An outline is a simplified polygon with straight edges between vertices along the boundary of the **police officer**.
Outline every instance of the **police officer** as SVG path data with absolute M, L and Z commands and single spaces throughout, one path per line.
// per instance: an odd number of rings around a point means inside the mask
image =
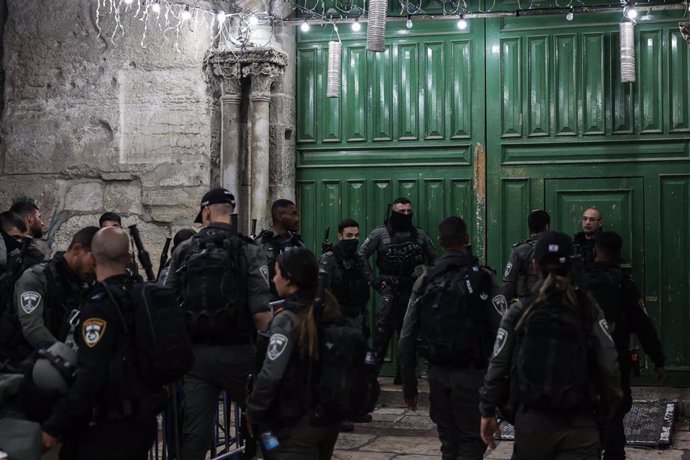
M 181 229 L 176 232 L 173 238 L 173 246 L 170 253 L 173 254 L 177 248 L 181 243 L 194 236 L 197 233 L 191 229 Z M 158 276 L 158 283 L 164 285 L 168 275 L 170 267 L 171 260 L 168 260 L 164 266 L 161 270 Z
M 514 244 L 512 248 L 510 259 L 506 266 L 504 271 L 503 288 L 503 294 L 509 302 L 516 298 L 523 301 L 530 293 L 533 286 L 538 279 L 538 275 L 532 271 L 532 262 L 535 244 L 541 234 L 549 231 L 550 221 L 550 216 L 545 210 L 538 209 L 532 211 L 528 216 L 528 226 L 530 233 L 530 237 L 525 241 Z
M 582 231 L 575 234 L 573 238 L 573 243 L 575 247 L 575 251 L 582 257 L 582 261 L 585 267 L 594 260 L 593 251 L 596 236 L 603 231 L 603 214 L 599 209 L 593 208 L 588 208 L 583 213 L 581 221 Z
M 102 228 L 112 226 L 122 227 L 122 223 L 121 216 L 114 212 L 104 212 L 99 218 L 99 227 Z
M 536 299 L 514 303 L 504 316 L 496 336 L 493 353 L 480 394 L 481 438 L 494 449 L 493 435 L 497 432 L 496 407 L 511 408 L 514 414 L 515 436 L 513 458 L 517 460 L 556 458 L 599 459 L 599 436 L 596 417 L 610 417 L 622 399 L 615 347 L 609 333 L 603 313 L 586 295 L 576 289 L 573 283 L 571 255 L 573 247 L 570 238 L 563 233 L 547 232 L 538 239 L 535 249 L 533 267 L 540 273 L 541 279 L 535 287 Z M 563 319 L 566 311 L 570 318 L 577 317 L 577 328 L 569 331 L 573 335 L 553 338 L 561 346 L 574 344 L 579 336 L 577 343 L 586 344 L 588 352 L 581 356 L 591 356 L 596 362 L 583 361 L 563 362 L 539 358 L 528 367 L 529 353 L 520 354 L 522 361 L 512 362 L 516 353 L 524 351 L 522 347 L 526 337 L 542 339 L 522 331 L 531 329 L 530 315 L 535 315 L 540 305 L 553 308 L 541 308 L 540 319 L 552 311 L 560 311 Z M 558 383 L 572 389 L 581 398 L 573 398 L 568 409 L 547 408 L 535 403 L 527 404 L 523 398 L 528 390 L 547 388 L 547 383 Z M 564 377 L 555 366 L 589 369 L 594 367 L 595 371 L 576 387 L 574 381 L 562 382 Z M 541 350 L 529 349 L 539 353 L 556 352 L 557 345 L 549 345 Z M 598 388 L 598 395 L 588 395 L 587 388 Z M 519 377 L 525 371 L 532 380 L 526 382 Z M 599 400 L 599 414 L 595 413 L 591 405 Z M 505 397 L 508 392 L 510 404 L 506 404 Z M 535 377 L 535 373 L 541 375 L 541 381 Z M 553 392 L 562 389 L 550 388 Z
M 359 224 L 355 220 L 348 218 L 338 223 L 337 243 L 320 257 L 319 267 L 326 273 L 326 287 L 332 291 L 340 305 L 343 316 L 352 326 L 361 330 L 368 337 L 368 328 L 366 324 L 368 320 L 367 307 L 369 296 L 369 285 L 365 277 L 361 259 L 357 257 L 357 249 L 360 232 Z M 371 414 L 359 414 L 352 418 L 352 422 L 365 423 L 372 421 Z M 349 422 L 344 422 L 341 426 L 341 431 L 352 431 L 353 425 Z
M 91 285 L 90 280 L 94 272 L 94 259 L 91 248 L 92 240 L 99 228 L 91 226 L 79 230 L 72 239 L 67 251 L 55 255 L 52 259 L 34 266 L 24 272 L 16 283 L 14 294 L 15 312 L 21 327 L 16 336 L 8 340 L 8 348 L 15 362 L 20 362 L 29 357 L 42 348 L 48 348 L 56 342 L 64 342 L 69 330 L 68 316 L 73 310 L 78 308 Z M 29 374 L 24 382 L 23 395 L 24 406 L 28 417 L 33 420 L 43 421 L 57 396 L 35 388 Z
M 295 203 L 286 199 L 278 199 L 271 205 L 272 228 L 261 231 L 257 237 L 256 241 L 263 249 L 266 256 L 269 273 L 269 278 L 271 285 L 270 300 L 274 301 L 280 298 L 273 283 L 275 261 L 280 253 L 286 249 L 292 247 L 304 247 L 304 243 L 298 234 L 299 228 L 299 215 Z
M 127 361 L 136 363 L 136 342 L 133 333 L 127 334 L 125 319 L 132 316 L 132 306 L 127 294 L 134 284 L 141 281 L 126 274 L 126 268 L 130 259 L 128 235 L 120 228 L 108 227 L 99 231 L 93 239 L 93 252 L 96 263 L 97 287 L 81 309 L 75 338 L 78 345 L 78 366 L 74 382 L 67 395 L 56 404 L 51 415 L 43 424 L 43 444 L 46 449 L 52 448 L 62 438 L 61 459 L 145 459 L 156 435 L 156 415 L 165 407 L 166 397 L 162 388 L 143 381 L 138 365 L 126 365 Z
M 26 227 L 19 215 L 9 211 L 0 213 L 0 276 L 4 273 L 11 264 L 14 255 L 18 255 L 20 249 L 22 245 L 23 236 L 26 231 Z
M 486 447 L 479 434 L 480 415 L 478 410 L 479 392 L 487 365 L 493 339 L 507 304 L 493 273 L 477 266 L 464 248 L 469 239 L 465 222 L 460 217 L 450 217 L 443 220 L 439 226 L 438 241 L 447 252 L 416 281 L 404 321 L 399 343 L 399 353 L 403 383 L 403 396 L 406 404 L 413 412 L 417 407 L 417 353 L 429 360 L 430 412 L 432 420 L 437 424 L 443 459 L 481 460 Z M 479 318 L 467 315 L 457 316 L 459 302 L 467 308 L 475 308 L 480 314 Z M 435 347 L 427 347 L 428 343 L 453 344 L 443 356 Z M 435 284 L 435 280 L 453 280 L 455 285 Z M 463 285 L 465 279 L 472 286 L 469 291 Z M 449 297 L 438 291 L 442 285 Z
M 318 402 L 315 394 L 316 374 L 311 370 L 318 353 L 318 335 L 315 313 L 313 305 L 318 282 L 318 265 L 313 254 L 307 248 L 297 248 L 278 254 L 274 269 L 274 282 L 278 295 L 286 299 L 276 310 L 271 324 L 269 344 L 264 363 L 247 402 L 247 417 L 260 428 L 264 438 L 270 433 L 278 438 L 279 446 L 270 454 L 275 460 L 294 459 L 312 459 L 325 460 L 331 458 L 338 433 L 338 424 L 313 424 L 313 412 Z M 328 320 L 329 312 L 325 312 L 323 319 Z
M 35 241 L 43 237 L 44 225 L 39 208 L 33 201 L 17 201 L 11 206 L 10 211 L 19 215 L 24 221 L 26 229 L 25 237 L 31 238 L 32 242 L 27 249 L 25 259 L 31 261 L 30 265 L 43 261 L 47 258 L 42 250 Z
M 437 254 L 432 242 L 424 231 L 412 225 L 413 208 L 410 199 L 400 197 L 393 202 L 390 209 L 390 215 L 385 224 L 374 229 L 365 240 L 358 252 L 363 262 L 364 273 L 370 285 L 383 296 L 378 308 L 377 327 L 373 347 L 377 355 L 379 370 L 383 362 L 394 331 L 400 333 L 405 312 L 415 279 L 415 268 L 420 265 L 432 263 L 436 258 Z M 369 262 L 369 257 L 376 252 L 376 264 L 379 269 L 379 276 L 376 276 Z M 399 372 L 396 372 L 396 383 L 400 383 Z
M 213 425 L 219 394 L 224 389 L 233 401 L 243 406 L 246 399 L 245 386 L 248 375 L 254 372 L 256 366 L 255 333 L 267 329 L 270 318 L 268 303 L 268 272 L 263 251 L 250 240 L 234 233 L 231 220 L 235 204 L 234 196 L 222 187 L 208 191 L 203 197 L 197 219 L 205 227 L 193 237 L 181 243 L 174 252 L 165 285 L 174 289 L 182 300 L 182 307 L 188 316 L 188 325 L 194 348 L 195 365 L 184 379 L 184 426 L 180 457 L 185 460 L 203 459 L 211 446 Z M 222 287 L 218 305 L 207 305 L 215 295 L 213 289 Z M 216 265 L 229 257 L 236 262 L 233 267 Z M 217 249 L 224 249 L 219 259 L 212 257 Z M 215 312 L 229 316 L 209 317 Z M 229 312 L 230 302 L 234 308 L 233 317 Z
M 621 388 L 623 392 L 623 402 L 618 408 L 611 419 L 604 422 L 602 428 L 602 443 L 605 460 L 617 460 L 625 458 L 624 446 L 626 442 L 623 424 L 623 419 L 632 406 L 632 397 L 630 387 L 631 360 L 630 343 L 631 333 L 636 333 L 645 352 L 654 361 L 655 373 L 660 381 L 664 381 L 664 356 L 661 345 L 653 325 L 644 308 L 643 298 L 633 280 L 618 268 L 623 239 L 616 232 L 606 231 L 598 234 L 595 240 L 594 261 L 587 269 L 584 278 L 584 287 L 595 299 L 604 312 L 618 353 L 618 361 L 621 377 Z

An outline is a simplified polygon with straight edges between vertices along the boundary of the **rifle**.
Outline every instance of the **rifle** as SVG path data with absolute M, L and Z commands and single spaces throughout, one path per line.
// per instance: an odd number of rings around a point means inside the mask
M 165 266 L 168 260 L 168 254 L 172 238 L 168 237 L 166 237 L 166 239 L 161 256 L 160 255 L 159 268 L 157 275 L 157 279 L 159 278 L 162 270 Z
M 151 260 L 149 254 L 145 249 L 142 242 L 139 231 L 136 224 L 128 226 L 131 236 L 136 246 L 138 259 L 145 271 L 148 281 L 155 281 L 155 277 L 153 272 Z
M 250 235 L 251 239 L 255 240 L 257 236 L 256 231 L 257 223 L 257 219 L 253 218 L 255 219 L 251 219 L 251 233 Z
M 322 251 L 322 255 L 330 250 L 331 250 L 332 246 L 329 241 L 329 239 L 330 227 L 326 227 L 324 230 L 324 235 L 321 247 Z

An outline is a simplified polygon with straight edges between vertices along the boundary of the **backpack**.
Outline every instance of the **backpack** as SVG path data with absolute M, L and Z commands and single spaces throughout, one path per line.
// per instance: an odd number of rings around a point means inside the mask
M 245 243 L 241 237 L 236 234 L 230 236 L 226 231 L 209 228 L 192 238 L 192 249 L 186 261 L 183 276 L 183 288 L 181 306 L 185 316 L 190 335 L 194 339 L 207 340 L 215 338 L 226 338 L 234 332 L 250 333 L 253 327 L 247 304 L 247 284 L 244 274 L 248 270 L 242 247 Z
M 486 272 L 476 265 L 471 266 L 452 261 L 437 265 L 427 272 L 418 305 L 419 325 L 420 329 L 417 335 L 417 349 L 419 354 L 433 364 L 457 366 L 475 365 L 486 366 L 490 352 L 491 334 L 490 330 L 488 294 L 491 284 L 491 280 Z
M 623 307 L 623 283 L 625 275 L 619 270 L 615 268 L 609 269 L 592 268 L 585 272 L 583 278 L 583 284 L 585 289 L 595 300 L 604 313 L 607 322 L 610 330 L 615 337 L 620 329 L 624 327 L 625 319 L 625 311 Z
M 182 311 L 179 307 L 174 291 L 169 288 L 152 283 L 134 283 L 129 291 L 129 298 L 132 312 L 125 324 L 125 331 L 133 340 L 136 350 L 136 356 L 139 373 L 143 381 L 156 386 L 167 385 L 180 379 L 191 370 L 194 360 L 191 340 L 189 336 Z M 120 303 L 116 301 L 107 285 L 106 291 L 117 308 L 120 308 Z
M 336 321 L 321 324 L 319 336 L 319 370 L 316 385 L 318 397 L 318 404 L 315 411 L 315 418 L 330 422 L 348 419 L 353 416 L 371 412 L 374 408 L 380 392 L 377 376 L 376 362 L 373 353 L 369 351 L 367 341 L 361 329 L 352 326 L 346 321 L 341 319 Z
M 513 375 L 511 383 L 517 402 L 522 403 L 527 407 L 548 410 L 567 410 L 585 406 L 590 403 L 590 356 L 591 346 L 589 336 L 589 329 L 582 318 L 574 309 L 561 303 L 533 303 L 526 309 L 516 328 L 516 343 L 513 360 Z

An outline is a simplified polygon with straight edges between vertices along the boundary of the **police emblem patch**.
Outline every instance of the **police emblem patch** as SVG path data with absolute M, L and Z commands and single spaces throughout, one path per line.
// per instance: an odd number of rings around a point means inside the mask
M 268 265 L 264 265 L 260 267 L 259 270 L 262 276 L 268 285 L 270 286 L 269 275 Z
M 492 303 L 495 309 L 499 315 L 503 316 L 507 310 L 508 308 L 508 303 L 504 295 L 497 295 L 492 299 Z
M 20 303 L 23 311 L 27 314 L 32 313 L 37 307 L 41 300 L 41 295 L 34 291 L 26 291 L 21 294 L 20 299 Z
M 91 318 L 86 320 L 82 324 L 82 334 L 84 342 L 89 348 L 92 348 L 99 342 L 103 335 L 107 324 L 106 321 L 99 318 Z
M 278 358 L 285 350 L 288 342 L 288 338 L 281 334 L 275 334 L 271 336 L 267 352 L 267 356 L 270 360 L 274 360 Z
M 505 269 L 504 274 L 504 278 L 508 277 L 508 276 L 511 272 L 513 266 L 512 262 L 508 262 Z
M 493 356 L 497 355 L 501 352 L 504 347 L 508 336 L 508 332 L 503 328 L 499 328 L 496 337 L 493 349 Z

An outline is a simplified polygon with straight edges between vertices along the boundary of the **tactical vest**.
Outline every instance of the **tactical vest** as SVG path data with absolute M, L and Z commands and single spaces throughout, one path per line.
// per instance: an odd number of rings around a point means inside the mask
M 423 250 L 424 242 L 415 227 L 411 228 L 409 236 L 403 236 L 386 226 L 387 233 L 382 237 L 380 246 L 378 252 L 377 263 L 383 276 L 411 276 L 416 266 L 424 263 L 424 255 Z
M 519 256 L 519 263 L 516 290 L 516 296 L 519 298 L 523 298 L 529 296 L 532 288 L 539 279 L 538 275 L 532 270 L 532 261 L 537 240 L 536 238 L 525 241 L 523 244 L 529 247 L 525 248 L 521 247 L 521 252 Z
M 282 243 L 278 240 L 278 236 L 273 233 L 269 228 L 261 232 L 257 237 L 257 241 L 265 251 L 267 266 L 269 273 L 269 281 L 271 293 L 274 298 L 279 297 L 274 284 L 272 280 L 275 275 L 275 263 L 280 253 L 286 249 L 292 247 L 305 247 L 299 236 L 292 234 L 290 239 Z
M 44 272 L 47 283 L 47 289 L 44 307 L 44 322 L 46 327 L 55 337 L 59 341 L 64 341 L 69 331 L 70 326 L 67 320 L 70 312 L 75 309 L 79 309 L 83 300 L 83 295 L 86 289 L 81 287 L 65 273 L 66 267 L 66 262 L 54 259 L 48 262 Z M 64 264 L 59 267 L 58 264 Z
M 625 275 L 618 268 L 610 267 L 603 267 L 596 264 L 587 269 L 585 273 L 583 279 L 584 288 L 595 300 L 604 313 L 611 334 L 618 350 L 629 350 L 630 331 L 623 303 L 623 284 L 625 280 Z
M 336 265 L 331 282 L 331 290 L 346 314 L 355 315 L 361 313 L 363 306 L 369 301 L 369 286 L 363 274 L 362 262 L 359 258 L 349 259 L 344 259 L 339 251 L 332 251 L 333 256 L 336 258 Z

